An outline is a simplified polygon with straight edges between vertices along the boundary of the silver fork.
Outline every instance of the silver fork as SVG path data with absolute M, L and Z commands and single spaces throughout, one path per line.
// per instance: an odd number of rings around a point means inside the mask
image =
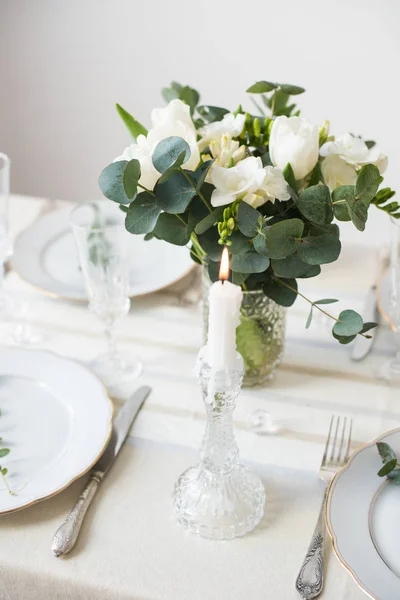
M 306 555 L 296 581 L 296 589 L 304 600 L 309 600 L 318 597 L 322 591 L 324 580 L 324 548 L 326 528 L 325 521 L 325 503 L 329 486 L 335 474 L 346 462 L 349 456 L 353 423 L 351 418 L 332 416 L 325 448 L 320 468 L 319 475 L 325 484 L 325 492 L 317 523 Z

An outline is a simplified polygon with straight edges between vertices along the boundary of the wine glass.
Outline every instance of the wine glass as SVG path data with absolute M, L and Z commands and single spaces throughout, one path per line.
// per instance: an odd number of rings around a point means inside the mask
M 4 290 L 5 265 L 12 254 L 12 244 L 9 226 L 9 204 L 10 182 L 10 172 L 11 162 L 8 156 L 4 153 L 0 153 L 0 314 L 3 319 L 11 316 L 12 310 L 12 301 L 10 297 Z
M 108 348 L 107 352 L 98 356 L 91 365 L 96 374 L 100 377 L 108 388 L 131 381 L 141 375 L 142 363 L 131 356 L 127 357 L 118 352 L 114 336 L 115 322 L 128 314 L 130 306 L 129 293 L 129 274 L 130 266 L 129 259 L 130 237 L 124 226 L 124 214 L 114 205 L 107 201 L 95 201 L 79 205 L 72 211 L 70 220 L 77 244 L 79 259 L 89 300 L 89 309 L 104 322 Z
M 388 307 L 388 311 L 390 319 L 390 325 L 395 337 L 396 347 L 396 354 L 381 366 L 379 376 L 394 385 L 400 385 L 400 262 L 399 258 L 400 244 L 400 222 L 391 216 L 390 257 L 390 293 Z

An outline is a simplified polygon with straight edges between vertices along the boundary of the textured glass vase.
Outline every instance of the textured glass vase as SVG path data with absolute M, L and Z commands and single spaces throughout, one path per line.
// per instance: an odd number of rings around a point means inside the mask
M 265 503 L 265 492 L 260 478 L 239 461 L 239 450 L 234 436 L 232 419 L 237 397 L 240 391 L 244 370 L 242 357 L 237 352 L 237 363 L 233 369 L 214 372 L 206 361 L 206 351 L 204 347 L 198 357 L 198 374 L 203 398 L 207 413 L 207 425 L 200 452 L 200 459 L 199 463 L 185 471 L 176 482 L 173 498 L 175 513 L 180 523 L 192 532 L 206 538 L 221 540 L 227 540 L 242 536 L 254 529 L 263 516 Z
M 274 377 L 275 371 L 283 357 L 286 319 L 286 309 L 267 297 L 261 289 L 254 291 L 244 291 L 241 309 L 241 322 L 237 330 L 237 350 L 242 355 L 245 367 L 243 386 L 256 386 L 270 380 Z M 204 329 L 205 341 L 207 340 L 209 307 L 208 300 L 209 289 L 211 284 L 206 273 L 203 278 L 204 322 Z

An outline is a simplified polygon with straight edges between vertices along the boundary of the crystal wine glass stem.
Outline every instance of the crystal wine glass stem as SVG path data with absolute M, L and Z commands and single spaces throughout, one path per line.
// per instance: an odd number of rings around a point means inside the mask
M 117 348 L 115 338 L 115 319 L 107 321 L 105 329 L 105 333 L 107 341 L 107 352 L 110 362 L 115 361 L 117 354 Z

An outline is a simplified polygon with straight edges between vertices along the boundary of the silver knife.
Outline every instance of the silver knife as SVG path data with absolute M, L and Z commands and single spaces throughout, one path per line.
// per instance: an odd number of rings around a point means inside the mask
M 354 361 L 360 361 L 364 359 L 371 350 L 376 338 L 377 328 L 370 330 L 367 335 L 371 336 L 370 340 L 360 335 L 357 336 L 354 342 L 351 353 L 351 359 Z M 377 305 L 376 290 L 376 285 L 374 285 L 368 291 L 363 312 L 363 318 L 364 322 L 374 322 L 378 323 L 379 319 L 379 314 Z
M 151 390 L 149 386 L 143 386 L 136 391 L 123 405 L 113 423 L 111 438 L 105 451 L 90 472 L 90 477 L 75 506 L 63 523 L 58 529 L 53 537 L 52 548 L 53 554 L 57 557 L 63 556 L 73 548 L 77 540 L 82 523 L 87 510 L 97 491 L 99 485 L 110 468 L 119 452 L 127 436 L 131 426 L 144 402 Z

